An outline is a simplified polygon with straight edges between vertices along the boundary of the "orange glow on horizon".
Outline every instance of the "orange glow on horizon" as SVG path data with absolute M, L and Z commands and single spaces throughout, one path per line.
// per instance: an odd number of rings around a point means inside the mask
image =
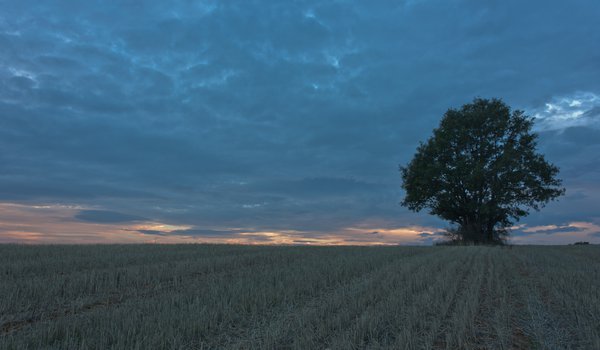
M 153 221 L 116 223 L 97 223 L 81 221 L 74 218 L 79 210 L 91 208 L 65 205 L 29 205 L 9 203 L 0 203 L 0 243 L 45 244 L 158 243 L 162 244 L 183 243 L 205 243 L 259 245 L 414 245 L 429 244 L 439 238 L 440 228 L 419 226 L 396 227 L 384 222 L 366 222 L 358 226 L 343 228 L 333 232 L 315 232 L 292 230 L 261 230 L 238 228 L 216 228 L 220 231 L 231 232 L 218 236 L 203 236 L 194 232 L 194 227 L 190 225 L 167 223 Z M 514 227 L 527 234 L 512 237 L 511 242 L 518 244 L 564 244 L 579 241 L 599 242 L 600 225 L 588 222 L 573 222 L 563 226 L 549 225 L 528 227 L 524 224 Z M 155 231 L 160 234 L 152 234 L 144 231 Z

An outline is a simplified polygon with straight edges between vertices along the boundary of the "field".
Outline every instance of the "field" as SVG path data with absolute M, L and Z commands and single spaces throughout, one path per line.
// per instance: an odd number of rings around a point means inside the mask
M 50 348 L 79 349 L 205 349 L 209 348 L 308 349 L 404 348 L 411 349 L 452 348 L 531 349 L 600 349 L 600 246 L 564 246 L 556 247 L 516 246 L 511 249 L 495 247 L 289 247 L 197 245 L 20 246 L 0 245 L 0 349 Z

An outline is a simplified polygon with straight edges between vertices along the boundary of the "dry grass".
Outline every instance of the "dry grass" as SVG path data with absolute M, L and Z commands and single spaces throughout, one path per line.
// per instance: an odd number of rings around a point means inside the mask
M 365 348 L 422 349 L 436 348 L 465 349 L 527 349 L 600 348 L 600 246 L 540 247 L 515 247 L 509 250 L 496 247 L 267 247 L 211 245 L 44 246 L 23 246 L 7 245 L 0 248 L 0 348 L 5 349 L 112 349 L 140 349 L 159 348 L 182 349 L 231 348 L 239 349 L 361 349 Z

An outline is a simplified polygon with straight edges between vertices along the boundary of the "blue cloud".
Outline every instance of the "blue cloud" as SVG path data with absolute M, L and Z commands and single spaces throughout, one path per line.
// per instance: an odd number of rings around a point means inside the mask
M 81 210 L 73 217 L 76 219 L 82 221 L 97 223 L 125 223 L 143 221 L 147 221 L 148 219 L 139 216 L 131 215 L 126 214 L 117 212 L 102 210 Z
M 595 14 L 600 10 L 598 1 L 528 3 L 516 0 L 479 2 L 470 0 L 448 1 L 353 2 L 303 1 L 286 4 L 264 1 L 178 1 L 167 3 L 45 2 L 23 0 L 4 5 L 0 20 L 0 201 L 71 203 L 196 227 L 241 227 L 259 229 L 296 229 L 308 232 L 328 232 L 366 222 L 384 222 L 388 225 L 440 225 L 439 221 L 424 214 L 413 214 L 398 205 L 402 198 L 397 167 L 410 159 L 419 141 L 427 138 L 446 109 L 471 101 L 474 96 L 503 97 L 508 104 L 556 121 L 558 115 L 545 113 L 547 103 L 559 105 L 567 113 L 581 111 L 581 122 L 540 129 L 540 149 L 561 167 L 568 193 L 577 193 L 524 220 L 532 224 L 543 224 L 549 215 L 563 222 L 591 220 L 600 204 L 600 193 L 596 184 L 600 171 L 596 96 L 600 96 L 600 28 Z

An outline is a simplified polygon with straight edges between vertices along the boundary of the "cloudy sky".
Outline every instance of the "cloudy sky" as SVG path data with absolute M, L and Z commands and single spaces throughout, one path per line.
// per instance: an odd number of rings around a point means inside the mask
M 204 242 L 358 244 L 429 244 L 447 224 L 428 215 L 412 213 L 398 204 L 403 198 L 397 166 L 408 163 L 420 140 L 427 139 L 445 111 L 481 97 L 496 97 L 536 118 L 536 129 L 540 136 L 539 150 L 561 169 L 567 196 L 522 220 L 513 233 L 515 243 L 568 243 L 583 240 L 600 243 L 600 4 L 597 0 L 545 1 L 494 0 L 304 1 L 1 1 L 0 9 L 0 242 Z

